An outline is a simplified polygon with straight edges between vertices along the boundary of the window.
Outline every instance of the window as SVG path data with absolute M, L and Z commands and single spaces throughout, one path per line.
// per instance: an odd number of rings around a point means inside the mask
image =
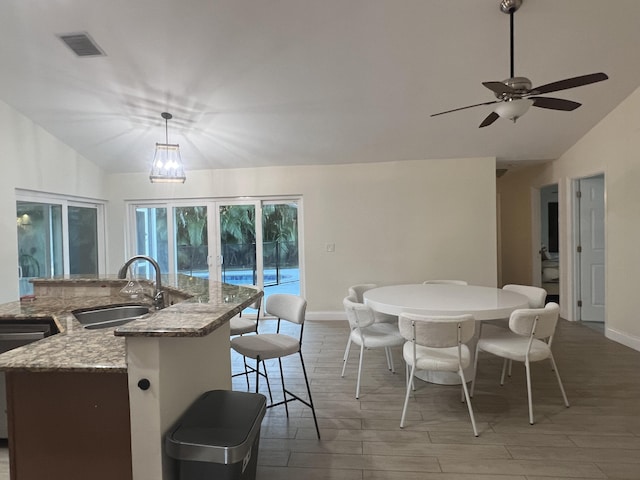
M 47 278 L 69 274 L 97 275 L 104 266 L 104 225 L 103 204 L 52 195 L 19 191 L 16 195 L 18 254 L 18 273 L 20 288 L 20 296 L 32 294 L 33 288 L 29 280 L 36 277 Z

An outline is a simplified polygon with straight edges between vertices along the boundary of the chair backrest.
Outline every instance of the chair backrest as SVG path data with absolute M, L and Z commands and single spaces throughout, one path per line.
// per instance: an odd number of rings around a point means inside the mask
M 546 339 L 552 337 L 555 331 L 559 314 L 559 304 L 550 301 L 544 308 L 530 309 L 520 309 L 512 312 L 509 321 L 509 328 L 515 333 L 525 336 L 530 336 L 533 332 L 533 337 L 539 339 Z
M 424 284 L 441 284 L 460 285 L 468 285 L 467 281 L 461 280 L 427 280 L 422 283 Z
M 289 294 L 271 294 L 266 298 L 265 307 L 265 313 L 272 315 L 282 320 L 286 320 L 298 324 L 303 324 L 305 319 L 305 315 L 307 303 L 305 299 L 297 295 Z
M 359 303 L 363 303 L 363 293 L 373 288 L 377 288 L 377 285 L 372 283 L 367 284 L 360 284 L 349 287 L 348 292 L 350 296 L 354 296 L 358 304 Z
M 360 328 L 364 328 L 374 323 L 375 323 L 375 315 L 373 310 L 369 306 L 355 301 L 354 295 L 350 295 L 343 299 L 343 304 L 351 329 Z
M 472 315 L 448 316 L 429 316 L 407 313 L 401 313 L 399 317 L 399 327 L 401 335 L 408 341 L 414 341 L 418 345 L 435 348 L 443 348 L 457 346 L 459 341 L 465 344 L 473 338 L 475 331 L 475 321 Z
M 513 291 L 514 292 L 519 293 L 525 296 L 529 299 L 529 308 L 541 308 L 545 306 L 545 302 L 547 295 L 546 290 L 542 288 L 533 286 L 510 284 L 503 286 L 503 290 Z

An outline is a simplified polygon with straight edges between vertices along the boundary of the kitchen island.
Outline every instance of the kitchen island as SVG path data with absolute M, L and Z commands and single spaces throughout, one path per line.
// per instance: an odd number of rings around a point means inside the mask
M 72 312 L 105 305 L 151 303 L 145 298 L 132 298 L 119 292 L 127 281 L 109 277 L 97 278 L 75 277 L 34 281 L 35 300 L 28 302 L 12 302 L 0 306 L 0 321 L 28 321 L 48 319 L 56 324 L 58 334 L 0 355 L 0 369 L 7 375 L 9 422 L 9 442 L 12 480 L 27 480 L 33 478 L 132 478 L 136 480 L 176 479 L 172 463 L 163 454 L 162 441 L 163 434 L 198 395 L 208 389 L 230 389 L 229 319 L 263 295 L 261 291 L 180 275 L 163 278 L 168 307 L 114 329 L 87 330 L 79 324 Z

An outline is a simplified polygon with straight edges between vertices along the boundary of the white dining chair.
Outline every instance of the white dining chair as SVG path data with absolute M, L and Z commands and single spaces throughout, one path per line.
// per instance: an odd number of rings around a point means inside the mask
M 503 290 L 512 291 L 523 295 L 527 297 L 529 301 L 529 308 L 540 308 L 544 307 L 547 295 L 547 291 L 542 288 L 533 286 L 514 284 L 507 284 L 502 287 Z
M 362 304 L 364 303 L 364 293 L 367 291 L 377 287 L 379 285 L 372 283 L 365 284 L 359 284 L 351 286 L 348 290 L 348 295 L 354 297 L 356 302 Z M 388 323 L 397 324 L 397 316 L 374 311 L 374 315 L 376 323 Z
M 438 284 L 459 285 L 468 285 L 468 282 L 467 282 L 463 280 L 427 280 L 422 283 L 425 284 Z
M 510 291 L 526 296 L 529 301 L 529 308 L 543 308 L 545 305 L 547 295 L 547 291 L 540 287 L 516 284 L 507 284 L 502 287 L 503 290 Z M 512 361 L 510 360 L 504 359 L 504 363 L 508 369 L 508 376 L 512 376 Z M 505 328 L 507 328 L 508 319 L 504 319 Z
M 356 399 L 359 398 L 360 390 L 364 351 L 370 349 L 384 348 L 387 362 L 387 368 L 395 374 L 393 359 L 392 347 L 401 346 L 404 342 L 396 324 L 376 322 L 374 312 L 371 308 L 364 304 L 356 302 L 356 298 L 351 295 L 343 299 L 343 304 L 349 323 L 350 331 L 343 359 L 343 366 L 341 376 L 344 378 L 352 343 L 360 346 L 359 362 L 356 387 Z
M 478 436 L 477 428 L 464 373 L 464 369 L 469 366 L 471 359 L 471 353 L 466 343 L 473 338 L 475 331 L 475 321 L 472 315 L 450 316 L 427 316 L 408 313 L 401 313 L 399 317 L 399 327 L 401 334 L 406 341 L 403 348 L 403 355 L 406 365 L 406 391 L 400 426 L 404 427 L 410 392 L 415 389 L 414 378 L 416 371 L 420 370 L 454 372 L 460 376 L 462 387 L 462 400 L 466 401 L 474 435 Z
M 266 408 L 270 408 L 284 404 L 287 418 L 289 417 L 288 403 L 297 400 L 311 409 L 316 429 L 318 439 L 320 439 L 320 433 L 307 374 L 302 353 L 302 341 L 307 303 L 305 299 L 297 295 L 289 294 L 270 294 L 265 301 L 265 314 L 277 318 L 277 324 L 276 333 L 260 333 L 253 335 L 245 335 L 234 337 L 231 341 L 231 346 L 235 351 L 244 356 L 256 360 L 256 393 L 259 393 L 259 364 L 262 362 L 266 372 L 265 360 L 278 359 L 284 400 L 276 403 L 271 402 Z M 308 401 L 286 389 L 282 358 L 298 353 L 307 391 Z M 287 334 L 280 333 L 281 321 L 287 321 L 299 327 L 297 338 Z
M 363 296 L 364 292 L 377 287 L 379 285 L 372 283 L 365 284 L 359 284 L 350 286 L 348 290 L 348 295 L 355 297 L 355 302 L 360 303 L 364 303 Z
M 471 395 L 473 396 L 477 374 L 478 357 L 480 352 L 487 352 L 503 358 L 525 363 L 529 417 L 530 424 L 534 424 L 533 412 L 530 363 L 549 359 L 556 376 L 564 402 L 565 406 L 569 408 L 569 403 L 552 353 L 550 344 L 557 324 L 559 313 L 559 305 L 550 301 L 544 308 L 515 310 L 511 315 L 509 321 L 509 330 L 491 325 L 482 325 L 478 341 L 476 346 L 474 376 L 471 388 Z M 505 367 L 503 363 L 501 382 L 503 386 Z

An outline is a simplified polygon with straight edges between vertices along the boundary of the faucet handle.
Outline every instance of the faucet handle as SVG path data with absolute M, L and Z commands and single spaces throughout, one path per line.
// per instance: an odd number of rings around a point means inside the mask
M 154 300 L 154 306 L 158 309 L 162 309 L 166 307 L 165 300 L 164 291 L 160 290 L 155 296 L 153 300 Z

